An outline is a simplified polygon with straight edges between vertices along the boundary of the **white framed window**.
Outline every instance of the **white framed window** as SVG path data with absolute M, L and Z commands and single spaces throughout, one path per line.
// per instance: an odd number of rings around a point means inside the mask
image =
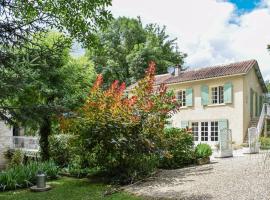
M 216 121 L 212 121 L 211 124 L 211 141 L 218 141 L 218 122 Z
M 191 122 L 191 127 L 193 135 L 193 137 L 195 142 L 215 142 L 219 141 L 219 138 L 218 121 L 204 121 L 200 122 Z
M 217 87 L 212 87 L 211 90 L 211 96 L 212 104 L 220 104 L 224 103 L 224 88 L 223 86 L 219 86 Z
M 177 99 L 179 102 L 181 107 L 185 107 L 186 105 L 186 91 L 184 90 L 180 90 L 178 91 L 177 92 Z
M 197 122 L 192 122 L 192 130 L 194 141 L 198 141 L 199 139 L 199 123 Z
M 209 132 L 208 126 L 208 122 L 201 122 L 201 141 L 208 141 L 208 130 Z

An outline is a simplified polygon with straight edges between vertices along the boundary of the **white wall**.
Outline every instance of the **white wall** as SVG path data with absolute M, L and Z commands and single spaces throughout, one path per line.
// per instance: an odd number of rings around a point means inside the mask
M 249 127 L 249 124 L 251 119 L 250 114 L 251 110 L 250 109 L 250 89 L 252 88 L 254 92 L 256 92 L 259 96 L 263 95 L 263 92 L 254 68 L 249 72 L 249 73 L 245 75 L 244 80 L 244 118 L 244 127 L 245 133 L 246 135 Z M 255 102 L 253 99 L 254 104 L 255 106 Z M 255 112 L 255 107 L 254 110 L 253 112 Z
M 5 167 L 6 163 L 6 161 L 3 154 L 10 146 L 12 144 L 11 141 L 11 137 L 13 134 L 12 129 L 2 121 L 0 121 L 0 169 Z
M 244 76 L 233 76 L 231 77 L 210 79 L 208 80 L 193 81 L 188 83 L 182 83 L 169 86 L 169 89 L 176 91 L 180 89 L 193 88 L 193 107 L 183 108 L 176 114 L 172 118 L 173 126 L 181 127 L 181 121 L 217 121 L 220 119 L 228 119 L 229 127 L 232 131 L 232 140 L 237 144 L 242 144 L 244 135 L 243 123 L 243 84 Z M 201 85 L 208 85 L 209 87 L 214 86 L 223 85 L 228 82 L 231 82 L 233 85 L 233 104 L 214 105 L 202 106 L 201 103 Z M 211 92 L 209 89 L 209 95 Z

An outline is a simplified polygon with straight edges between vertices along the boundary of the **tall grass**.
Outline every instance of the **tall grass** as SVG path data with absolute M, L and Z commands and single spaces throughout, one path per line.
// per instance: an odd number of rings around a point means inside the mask
M 31 162 L 25 165 L 20 165 L 12 167 L 5 171 L 1 172 L 0 173 L 0 189 L 1 191 L 12 190 L 29 187 L 35 184 L 36 182 L 36 176 L 39 170 L 46 174 L 48 179 L 53 179 L 57 178 L 59 172 L 59 168 L 55 165 L 55 163 L 51 161 L 46 161 L 48 162 Z

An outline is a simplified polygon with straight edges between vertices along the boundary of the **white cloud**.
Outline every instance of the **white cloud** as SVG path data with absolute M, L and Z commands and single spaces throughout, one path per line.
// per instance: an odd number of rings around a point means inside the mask
M 263 0 L 260 6 L 251 12 L 242 14 L 240 16 L 236 15 L 236 7 L 231 3 L 225 1 L 207 0 L 151 0 L 113 0 L 112 12 L 116 16 L 127 16 L 132 17 L 141 16 L 143 23 L 156 23 L 167 26 L 167 31 L 173 38 L 177 36 L 180 50 L 188 54 L 185 65 L 193 67 L 211 65 L 248 59 L 257 59 L 264 77 L 270 79 L 270 54 L 265 47 L 270 43 L 270 0 Z

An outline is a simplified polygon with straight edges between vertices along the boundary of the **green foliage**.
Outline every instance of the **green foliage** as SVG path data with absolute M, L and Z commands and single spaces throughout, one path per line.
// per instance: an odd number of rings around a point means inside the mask
M 105 87 L 109 86 L 109 84 L 115 80 L 118 80 L 124 82 L 128 85 L 135 82 L 143 77 L 150 61 L 154 61 L 157 65 L 157 74 L 167 73 L 167 67 L 176 65 L 177 64 L 183 64 L 183 60 L 185 55 L 178 51 L 178 47 L 176 43 L 176 39 L 171 40 L 166 32 L 165 27 L 160 27 L 155 24 L 149 24 L 144 27 L 140 19 L 132 19 L 124 17 L 121 17 L 112 21 L 108 28 L 102 31 L 98 32 L 97 36 L 99 39 L 98 48 L 89 48 L 87 55 L 94 60 L 97 73 L 102 73 L 105 81 Z
M 168 152 L 163 156 L 161 157 L 160 166 L 162 168 L 171 169 L 178 168 L 194 163 L 195 158 L 193 146 L 193 138 L 192 134 L 183 129 L 175 128 L 166 128 L 164 131 L 165 137 L 164 141 L 165 145 L 165 150 Z
M 195 154 L 196 158 L 206 158 L 211 156 L 212 154 L 212 150 L 210 146 L 207 144 L 201 143 L 197 145 L 195 149 Z
M 4 191 L 7 190 L 11 190 L 28 187 L 34 185 L 36 182 L 36 176 L 39 170 L 46 174 L 48 179 L 53 179 L 57 178 L 58 174 L 58 167 L 52 161 L 48 161 L 43 163 L 37 162 L 31 162 L 25 165 L 22 165 L 14 166 L 5 171 L 1 172 L 0 173 L 0 190 Z
M 73 145 L 74 136 L 66 134 L 59 134 L 57 135 L 51 135 L 49 139 L 50 149 L 50 156 L 53 161 L 59 166 L 62 167 L 67 167 L 70 162 L 73 155 L 74 150 L 72 149 L 74 148 Z
M 0 101 L 0 106 L 11 108 L 15 107 L 15 109 L 9 109 L 12 121 L 35 130 L 39 129 L 40 137 L 41 155 L 44 160 L 49 159 L 48 146 L 48 137 L 52 132 L 52 127 L 57 125 L 59 115 L 69 111 L 79 106 L 83 103 L 95 75 L 92 63 L 84 57 L 78 59 L 74 59 L 70 57 L 69 53 L 71 45 L 71 39 L 64 36 L 58 33 L 53 32 L 45 34 L 36 34 L 33 40 L 39 46 L 31 46 L 20 51 L 18 55 L 18 62 L 12 64 L 10 70 L 6 70 L 12 81 L 11 88 L 5 87 L 10 91 L 12 87 L 13 92 L 8 93 L 8 96 L 4 97 L 5 101 Z M 14 77 L 18 77 L 18 88 L 14 83 Z M 7 79 L 0 79 L 0 83 L 6 84 Z
M 260 143 L 260 148 L 263 149 L 270 149 L 270 138 L 268 137 L 260 137 L 260 141 L 259 139 Z
M 14 150 L 10 148 L 8 149 L 4 152 L 4 156 L 6 160 L 7 159 L 9 161 L 10 161 L 14 153 Z
M 93 34 L 97 29 L 102 28 L 108 23 L 112 16 L 109 11 L 106 10 L 107 6 L 111 5 L 111 0 L 83 0 L 79 1 L 73 0 L 68 0 L 64 1 L 58 0 L 51 1 L 47 0 L 41 1 L 13 1 L 3 0 L 0 5 L 0 12 L 3 22 L 0 36 L 1 38 L 1 43 L 14 45 L 15 44 L 23 42 L 34 34 L 39 31 L 43 32 L 49 29 L 54 29 L 59 30 L 82 42 L 86 45 L 92 44 L 95 38 Z M 7 27 L 13 27 L 12 29 Z
M 98 76 L 97 80 L 90 92 L 84 105 L 74 113 L 77 115 L 71 119 L 63 119 L 61 124 L 64 131 L 73 133 L 79 136 L 78 145 L 89 162 L 85 164 L 83 160 L 84 167 L 98 167 L 106 173 L 111 180 L 123 183 L 132 182 L 148 175 L 158 166 L 158 158 L 163 138 L 163 130 L 170 111 L 174 111 L 177 106 L 177 101 L 175 101 L 175 97 L 168 94 L 164 85 L 160 86 L 156 92 L 153 87 L 155 70 L 155 64 L 151 63 L 144 79 L 140 80 L 136 89 L 132 91 L 133 97 L 124 97 L 125 85 L 123 84 L 119 85 L 117 81 L 112 84 L 111 87 L 105 90 L 102 89 L 102 76 Z
M 144 153 L 146 152 L 140 153 L 141 152 L 137 153 L 132 153 L 134 154 L 129 153 L 129 156 L 124 159 L 121 164 L 121 160 L 117 161 L 119 162 L 118 167 L 117 165 L 111 166 L 106 166 L 107 171 L 105 171 L 110 180 L 114 182 L 124 184 L 133 183 L 138 180 L 140 180 L 151 175 L 157 168 L 159 164 L 159 159 L 157 154 L 153 153 Z M 112 159 L 122 159 L 119 157 L 115 157 Z
M 68 174 L 70 176 L 80 178 L 88 176 L 88 175 L 98 173 L 100 169 L 98 167 L 94 168 L 90 168 L 86 166 L 85 167 L 84 160 L 84 156 L 80 155 L 73 155 L 73 156 L 67 167 L 63 169 L 63 172 Z
M 51 116 L 40 117 L 49 113 L 63 112 L 66 108 L 61 107 L 63 102 L 66 102 L 65 106 L 69 105 L 74 107 L 74 103 L 80 103 L 81 99 L 78 100 L 71 95 L 65 95 L 71 91 L 76 91 L 76 97 L 82 97 L 78 93 L 82 92 L 88 87 L 82 87 L 86 84 L 81 85 L 80 90 L 70 89 L 74 86 L 78 86 L 80 84 L 65 84 L 67 78 L 72 79 L 76 73 L 76 66 L 73 72 L 66 77 L 62 77 L 68 73 L 62 73 L 62 66 L 67 65 L 71 43 L 74 39 L 86 46 L 94 45 L 96 40 L 95 32 L 99 29 L 103 29 L 108 23 L 112 16 L 106 8 L 111 5 L 111 0 L 83 0 L 79 1 L 75 0 L 33 1 L 18 1 L 2 0 L 0 4 L 1 27 L 0 36 L 1 49 L 0 50 L 0 84 L 1 88 L 0 99 L 0 119 L 6 121 L 12 125 L 17 125 L 23 123 L 36 129 L 42 127 L 43 134 L 41 134 L 41 154 L 48 158 L 48 152 L 43 152 L 48 148 L 47 137 L 50 133 Z M 63 34 L 48 34 L 49 30 L 58 30 Z M 89 70 L 84 68 L 85 74 L 79 72 L 90 81 L 90 76 L 87 76 Z M 80 61 L 76 63 L 80 66 Z M 80 79 L 81 83 L 85 80 Z M 70 65 L 69 70 L 73 68 Z M 60 106 L 58 101 L 62 102 Z M 71 101 L 69 97 L 73 97 Z
M 20 150 L 15 150 L 13 153 L 13 154 L 10 160 L 9 167 L 13 167 L 15 166 L 22 165 L 24 160 L 24 153 Z

